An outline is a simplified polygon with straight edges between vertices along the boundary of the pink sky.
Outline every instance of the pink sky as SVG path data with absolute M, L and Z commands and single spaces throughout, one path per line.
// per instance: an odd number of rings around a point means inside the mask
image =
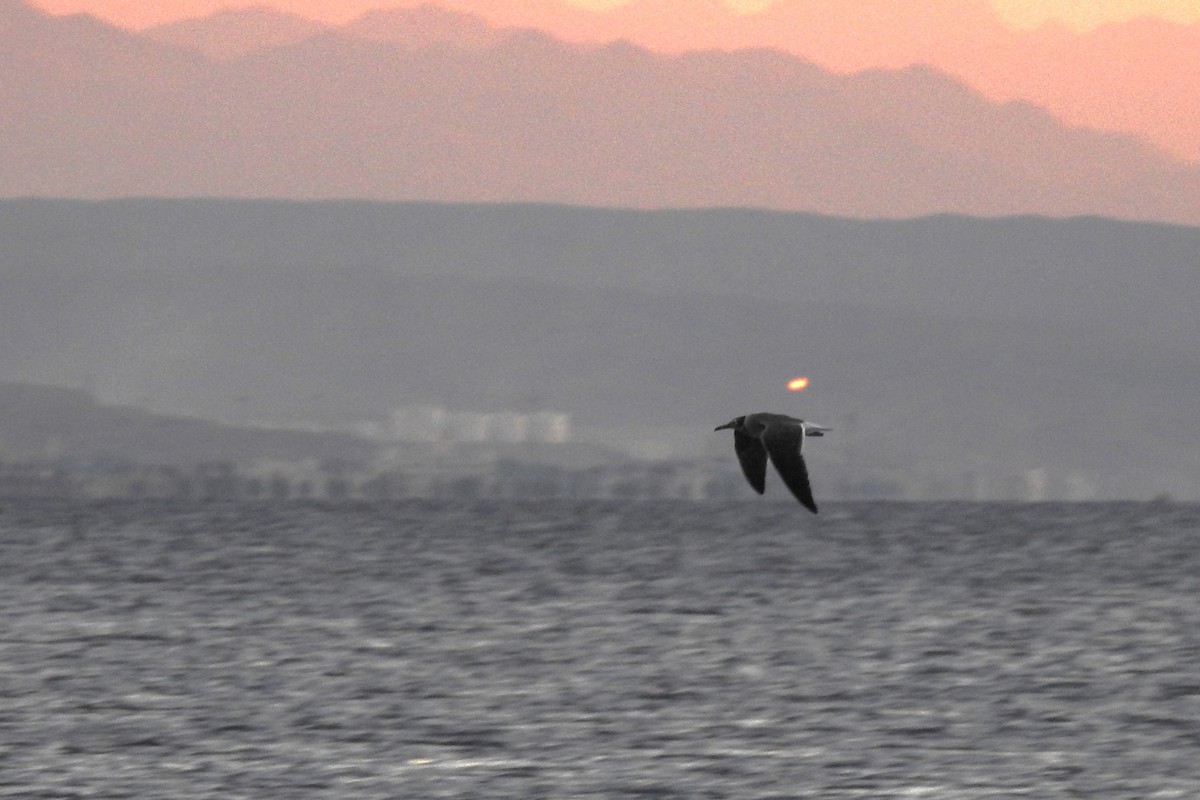
M 243 7 L 253 5 L 266 5 L 334 23 L 345 21 L 367 10 L 395 5 L 409 5 L 413 3 L 390 0 L 153 0 L 35 0 L 34 5 L 56 14 L 86 12 L 127 27 L 141 28 L 183 18 L 207 15 L 223 7 Z M 1014 26 L 1031 27 L 1053 20 L 1061 21 L 1076 29 L 1087 29 L 1106 22 L 1124 20 L 1140 16 L 1154 16 L 1177 22 L 1200 23 L 1200 4 L 1194 0 L 1009 0 L 990 0 L 990 4 L 1001 17 Z M 772 0 L 725 0 L 726 6 L 749 13 L 769 5 Z M 579 7 L 600 10 L 624 5 L 629 0 L 571 0 Z M 526 0 L 531 6 L 545 0 Z

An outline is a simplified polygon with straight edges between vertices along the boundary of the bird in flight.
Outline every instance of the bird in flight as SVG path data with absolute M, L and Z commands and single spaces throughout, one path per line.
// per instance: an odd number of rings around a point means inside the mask
M 733 429 L 736 453 L 744 475 L 754 490 L 761 495 L 765 490 L 766 463 L 769 458 L 785 484 L 801 504 L 814 513 L 818 510 L 812 492 L 808 474 L 802 451 L 805 436 L 823 436 L 830 428 L 781 414 L 761 412 L 738 417 L 713 430 Z

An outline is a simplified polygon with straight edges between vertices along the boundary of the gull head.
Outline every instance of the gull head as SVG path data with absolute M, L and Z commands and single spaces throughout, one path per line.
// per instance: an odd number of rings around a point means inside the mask
M 831 428 L 814 423 L 808 422 L 801 422 L 806 436 L 815 437 L 820 437 L 832 430 Z

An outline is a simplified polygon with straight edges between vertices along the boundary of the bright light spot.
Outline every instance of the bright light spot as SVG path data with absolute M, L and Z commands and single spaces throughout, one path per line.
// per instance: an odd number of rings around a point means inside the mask
M 788 382 L 787 386 L 790 391 L 801 391 L 807 387 L 809 383 L 809 379 L 806 377 L 797 377 Z

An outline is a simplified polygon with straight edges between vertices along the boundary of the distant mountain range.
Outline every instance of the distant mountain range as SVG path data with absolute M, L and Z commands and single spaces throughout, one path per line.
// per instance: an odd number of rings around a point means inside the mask
M 479 43 L 493 41 L 507 28 L 537 28 L 567 42 L 592 43 L 624 40 L 662 54 L 711 49 L 775 48 L 841 73 L 926 64 L 962 80 L 994 102 L 1021 100 L 1043 107 L 1067 124 L 1137 134 L 1178 157 L 1200 163 L 1200 93 L 1194 91 L 1194 76 L 1200 73 L 1200 24 L 1187 25 L 1141 17 L 1079 33 L 1051 24 L 1032 31 L 1014 30 L 983 0 L 832 2 L 828 0 L 775 0 L 762 13 L 738 14 L 720 2 L 637 0 L 606 12 L 587 11 L 564 0 L 507 3 L 494 0 L 411 0 L 412 7 L 368 14 L 341 28 L 341 32 L 402 42 Z M 315 22 L 260 7 L 162 26 L 145 34 L 225 59 L 313 36 Z
M 155 27 L 142 32 L 147 38 L 200 52 L 216 60 L 232 60 L 272 48 L 294 45 L 323 33 L 338 33 L 367 40 L 389 42 L 408 48 L 421 49 L 444 46 L 453 48 L 476 49 L 494 45 L 520 33 L 519 29 L 494 27 L 479 15 L 449 10 L 435 5 L 422 5 L 410 9 L 370 11 L 342 26 L 324 25 L 301 16 L 259 6 L 243 9 L 226 9 L 207 17 L 185 20 Z
M 16 0 L 0 0 L 0 116 L 21 122 L 0 128 L 0 195 L 103 197 L 137 195 L 549 202 L 632 207 L 757 206 L 862 216 L 904 217 L 929 213 L 1096 215 L 1200 224 L 1200 168 L 1170 158 L 1132 138 L 1066 127 L 1033 105 L 992 103 L 956 80 L 929 67 L 841 76 L 775 50 L 661 55 L 623 43 L 600 46 L 571 44 L 529 31 L 500 31 L 474 18 L 431 9 L 387 12 L 333 31 L 258 10 L 257 35 L 246 34 L 252 16 L 224 16 L 139 36 L 84 17 L 51 18 Z M 221 40 L 233 48 L 217 61 L 211 43 Z
M 839 0 L 772 0 L 761 13 L 737 13 L 717 0 L 635 0 L 605 12 L 590 12 L 565 0 L 436 0 L 438 6 L 478 16 L 499 27 L 537 27 L 568 42 L 626 41 L 660 52 L 720 48 L 776 48 L 842 73 L 875 68 L 900 68 L 923 63 L 959 78 L 994 101 L 1024 100 L 1045 108 L 1068 124 L 1136 132 L 1176 155 L 1200 163 L 1200 94 L 1194 90 L 1194 76 L 1200 73 L 1200 24 L 1184 25 L 1149 17 L 1108 24 L 1081 34 L 1060 25 L 1047 25 L 1034 30 L 1016 30 L 1004 22 L 986 0 L 871 0 L 862 3 Z M 429 0 L 408 0 L 412 6 Z
M 711 428 L 736 413 L 761 409 L 799 412 L 838 429 L 821 443 L 828 463 L 855 463 L 850 472 L 925 470 L 942 475 L 1048 467 L 1055 475 L 1078 471 L 1114 496 L 1200 496 L 1200 429 L 1195 424 L 1195 399 L 1200 393 L 1197 260 L 1200 229 L 1110 221 L 939 217 L 906 221 L 867 221 L 759 211 L 713 210 L 640 212 L 550 206 L 139 200 L 99 202 L 0 201 L 0 340 L 0 381 L 95 387 L 103 400 L 210 418 L 332 423 L 385 418 L 392 408 L 430 403 L 472 412 L 548 407 L 571 414 L 579 431 L 695 449 L 711 441 Z M 798 373 L 811 377 L 810 389 L 792 395 L 783 385 Z

